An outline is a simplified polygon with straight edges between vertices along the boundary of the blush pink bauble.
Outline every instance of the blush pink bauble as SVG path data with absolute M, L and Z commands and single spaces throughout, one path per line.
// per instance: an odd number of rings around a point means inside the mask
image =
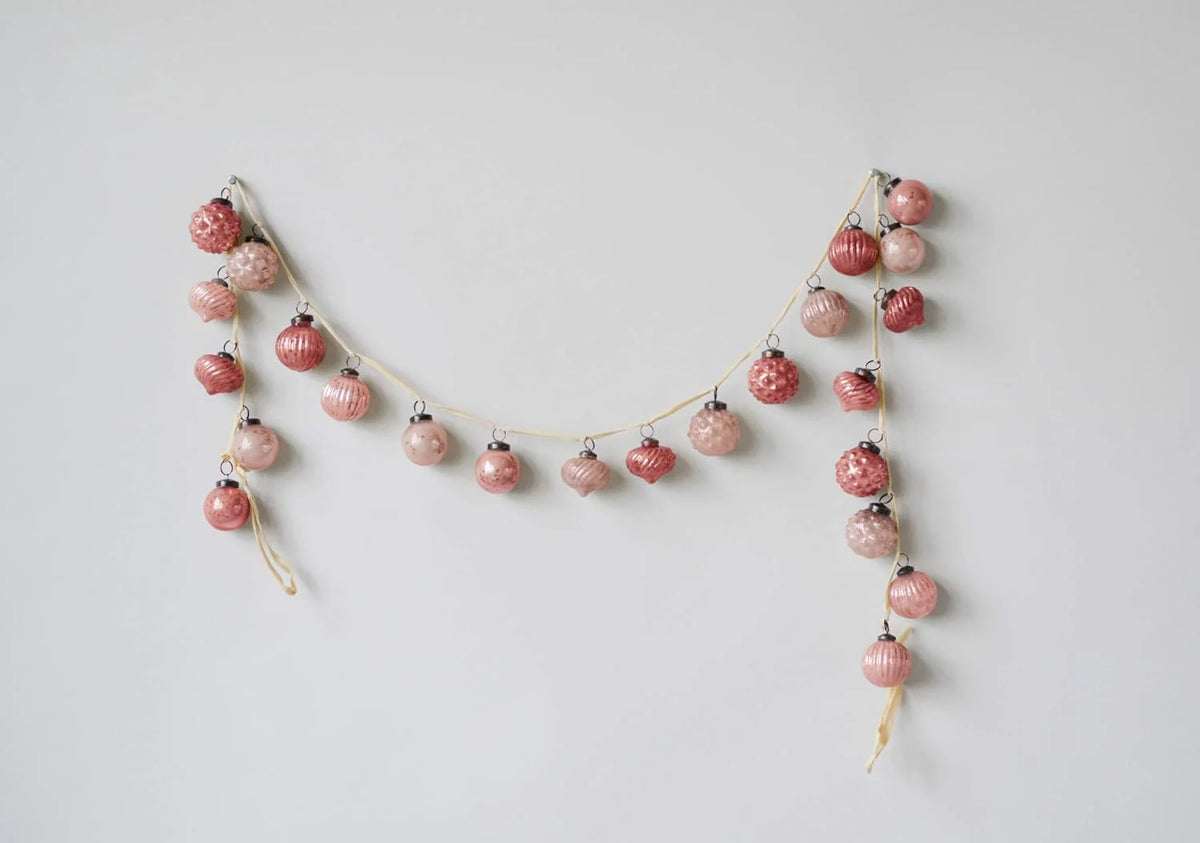
M 360 380 L 358 371 L 352 368 L 343 368 L 339 374 L 330 379 L 322 391 L 321 406 L 330 417 L 339 421 L 352 421 L 361 418 L 368 410 L 371 398 L 369 388 Z
M 910 619 L 918 619 L 929 615 L 936 606 L 938 598 L 938 589 L 936 583 L 926 574 L 907 565 L 900 568 L 889 587 L 888 597 L 891 608 L 900 616 Z
M 322 335 L 313 325 L 313 317 L 308 314 L 301 314 L 292 318 L 291 323 L 277 337 L 275 348 L 277 357 L 282 364 L 293 371 L 302 372 L 310 370 L 320 365 L 324 360 L 326 348 Z
M 265 289 L 275 282 L 279 266 L 278 257 L 266 239 L 251 236 L 246 238 L 244 242 L 231 250 L 226 257 L 226 265 L 230 282 L 241 289 L 248 291 L 257 291 Z
M 489 442 L 485 452 L 478 457 L 475 467 L 475 475 L 478 484 L 484 491 L 495 494 L 507 493 L 517 486 L 520 476 L 520 462 L 507 443 L 498 441 Z
M 640 446 L 630 450 L 626 457 L 626 467 L 629 472 L 650 484 L 654 484 L 673 469 L 676 463 L 676 456 L 671 448 L 660 445 L 659 441 L 652 437 L 645 437 Z
M 189 296 L 189 306 L 205 322 L 230 318 L 237 310 L 237 297 L 224 280 L 214 278 L 197 284 L 191 290 Z
M 929 188 L 920 181 L 913 179 L 897 179 L 889 182 L 884 189 L 889 214 L 896 220 L 905 225 L 916 225 L 924 221 L 933 208 L 933 197 Z
M 242 527 L 250 517 L 251 509 L 247 496 L 239 487 L 238 482 L 230 479 L 217 480 L 216 488 L 209 492 L 204 501 L 203 508 L 204 517 L 212 527 L 223 531 L 231 531 Z
M 852 371 L 844 371 L 835 377 L 833 384 L 833 391 L 838 398 L 844 412 L 873 409 L 878 405 L 879 391 L 874 373 L 866 368 L 860 367 Z
M 704 408 L 697 412 L 689 424 L 688 437 L 697 451 L 707 456 L 721 456 L 729 453 L 736 447 L 740 434 L 738 417 L 729 411 L 725 402 L 714 400 L 705 403 Z
M 561 478 L 566 485 L 576 491 L 582 498 L 593 492 L 604 489 L 610 482 L 611 470 L 603 461 L 599 460 L 595 452 L 588 448 L 581 452 L 579 456 L 566 460 L 561 469 Z
M 879 244 L 881 261 L 887 270 L 896 274 L 907 274 L 913 272 L 922 265 L 925 255 L 925 245 L 923 239 L 915 230 L 894 223 L 886 227 Z
M 247 418 L 240 422 L 239 427 L 234 436 L 233 455 L 235 460 L 245 470 L 260 470 L 270 467 L 278 456 L 279 441 L 274 429 L 264 425 L 256 418 Z
M 898 539 L 898 529 L 888 507 L 880 503 L 872 503 L 869 507 L 854 513 L 848 520 L 845 533 L 848 546 L 854 553 L 867 558 L 879 558 L 889 555 L 895 550 Z
M 425 466 L 435 465 L 444 459 L 448 446 L 448 434 L 444 427 L 433 419 L 432 415 L 425 413 L 417 413 L 410 417 L 410 423 L 402 435 L 402 447 L 407 458 L 416 465 Z
M 215 354 L 206 354 L 199 358 L 194 367 L 194 375 L 210 395 L 221 393 L 229 393 L 238 391 L 244 383 L 244 373 L 232 354 L 222 351 Z
M 865 651 L 862 662 L 862 672 L 869 682 L 880 687 L 892 687 L 902 684 L 909 677 L 912 666 L 912 657 L 906 647 L 889 634 L 884 633 Z
M 801 320 L 804 327 L 811 335 L 822 338 L 834 337 L 845 328 L 849 318 L 849 304 L 842 294 L 818 285 L 808 293 L 801 311 Z

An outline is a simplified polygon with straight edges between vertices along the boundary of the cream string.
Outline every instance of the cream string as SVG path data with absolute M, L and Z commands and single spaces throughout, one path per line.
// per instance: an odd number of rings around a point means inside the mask
M 872 753 L 865 766 L 866 771 L 870 774 L 875 763 L 890 740 L 892 726 L 903 696 L 904 686 L 902 682 L 889 690 L 887 702 L 881 716 L 877 727 L 875 744 Z M 912 631 L 912 627 L 907 627 L 896 640 L 902 644 L 908 639 Z

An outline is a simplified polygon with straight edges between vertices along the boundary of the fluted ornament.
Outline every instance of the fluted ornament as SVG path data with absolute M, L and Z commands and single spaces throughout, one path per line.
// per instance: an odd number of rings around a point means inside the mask
M 416 465 L 425 466 L 435 465 L 444 459 L 448 446 L 448 433 L 429 413 L 419 412 L 410 417 L 410 423 L 402 435 L 402 444 L 404 452 L 408 459 Z
M 923 183 L 914 179 L 901 179 L 897 178 L 890 181 L 883 190 L 887 198 L 888 213 L 896 220 L 905 225 L 917 225 L 924 221 L 933 208 L 933 197 L 929 188 Z
M 729 453 L 736 447 L 740 434 L 740 428 L 737 416 L 728 410 L 725 402 L 714 399 L 705 403 L 704 407 L 696 413 L 689 424 L 688 437 L 695 449 L 702 454 L 709 456 L 721 456 Z
M 242 388 L 245 374 L 232 354 L 222 351 L 215 354 L 205 354 L 197 360 L 194 369 L 195 377 L 204 387 L 209 395 L 235 392 Z
M 924 297 L 916 287 L 905 286 L 897 290 L 889 290 L 884 296 L 881 302 L 883 313 L 883 324 L 890 331 L 901 333 L 924 323 Z
M 910 674 L 912 666 L 912 658 L 908 649 L 890 634 L 884 633 L 865 651 L 862 662 L 862 672 L 869 682 L 880 687 L 894 687 L 906 681 Z
M 279 266 L 278 257 L 268 241 L 260 237 L 252 236 L 246 238 L 243 243 L 230 251 L 226 258 L 226 265 L 231 283 L 246 291 L 257 291 L 265 289 L 275 282 Z
M 859 367 L 852 371 L 844 371 L 837 375 L 833 382 L 833 390 L 839 401 L 844 412 L 873 409 L 878 405 L 879 391 L 874 373 L 865 367 Z
M 762 352 L 760 358 L 751 365 L 748 375 L 748 388 L 752 395 L 761 402 L 767 404 L 782 404 L 794 396 L 798 390 L 800 379 L 800 372 L 795 364 L 787 358 L 779 348 L 768 348 Z
M 485 491 L 493 494 L 507 493 L 517 486 L 520 476 L 520 463 L 508 444 L 500 441 L 491 441 L 484 453 L 478 457 L 475 467 L 475 474 L 478 485 Z
M 226 531 L 236 530 L 245 524 L 251 513 L 250 503 L 245 493 L 240 489 L 237 481 L 228 478 L 217 481 L 215 488 L 207 494 L 203 504 L 204 517 L 210 525 L 219 530 Z
M 271 428 L 262 424 L 259 418 L 245 418 L 240 423 L 234 436 L 233 455 L 237 463 L 245 470 L 260 470 L 270 467 L 278 457 L 279 441 L 276 432 Z
M 894 552 L 898 539 L 898 529 L 888 507 L 881 503 L 872 503 L 869 507 L 854 513 L 848 520 L 845 533 L 848 546 L 855 554 L 868 558 L 881 558 Z
M 910 619 L 918 619 L 929 615 L 936 607 L 938 596 L 937 584 L 926 574 L 916 570 L 911 566 L 907 565 L 900 568 L 889 587 L 889 603 L 893 611 L 902 617 Z
M 600 460 L 595 452 L 588 448 L 580 452 L 579 456 L 566 460 L 561 469 L 561 476 L 564 483 L 578 493 L 581 498 L 591 493 L 605 488 L 610 483 L 611 471 L 607 464 Z
M 878 246 L 873 236 L 859 226 L 850 223 L 832 239 L 828 248 L 828 259 L 831 266 L 841 274 L 851 276 L 862 275 L 875 266 L 879 253 Z
M 370 403 L 370 391 L 366 384 L 360 380 L 358 371 L 353 368 L 343 368 L 339 374 L 330 379 L 322 391 L 321 406 L 330 417 L 339 421 L 352 421 L 361 418 L 368 410 Z
M 888 271 L 901 275 L 911 273 L 922 265 L 925 255 L 925 244 L 920 235 L 913 229 L 901 227 L 897 222 L 886 226 L 879 244 L 881 261 Z
M 192 241 L 203 251 L 215 254 L 225 252 L 235 245 L 241 233 L 241 220 L 228 198 L 216 197 L 193 213 L 189 226 Z
M 844 452 L 837 462 L 835 468 L 835 477 L 838 484 L 846 493 L 859 497 L 869 497 L 875 495 L 887 486 L 889 479 L 889 472 L 887 463 L 880 453 L 880 448 L 872 442 L 862 441 L 855 447 Z
M 849 305 L 844 296 L 836 291 L 820 286 L 810 289 L 801 310 L 801 321 L 806 330 L 815 337 L 826 338 L 834 336 L 841 332 L 848 322 L 850 311 Z
M 310 370 L 320 365 L 324 360 L 326 349 L 322 334 L 313 326 L 313 317 L 309 314 L 301 314 L 292 318 L 291 324 L 278 335 L 275 346 L 276 355 L 282 364 L 293 371 L 302 372 Z
M 654 484 L 673 469 L 676 463 L 676 456 L 671 448 L 660 445 L 659 441 L 652 437 L 642 438 L 641 445 L 630 450 L 626 457 L 626 467 L 629 472 L 650 484 Z
M 237 310 L 237 296 L 224 280 L 216 278 L 198 283 L 192 288 L 189 295 L 189 306 L 205 322 L 230 318 Z

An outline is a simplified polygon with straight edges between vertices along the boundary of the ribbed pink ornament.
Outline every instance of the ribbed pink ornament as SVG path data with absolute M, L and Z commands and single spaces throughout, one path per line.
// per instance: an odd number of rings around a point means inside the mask
M 267 288 L 275 282 L 279 265 L 277 255 L 266 240 L 258 237 L 248 237 L 243 243 L 230 251 L 226 258 L 226 265 L 231 283 L 246 291 L 257 291 Z
M 903 225 L 915 225 L 923 222 L 933 208 L 933 197 L 929 188 L 920 181 L 913 179 L 893 179 L 884 189 L 887 200 L 888 213 Z
M 874 266 L 878 258 L 878 245 L 872 235 L 856 225 L 848 225 L 831 240 L 828 249 L 828 259 L 830 264 L 836 271 L 849 276 L 857 276 L 865 273 Z
M 216 197 L 198 209 L 192 216 L 189 227 L 192 241 L 203 251 L 211 253 L 222 253 L 233 247 L 236 243 L 241 231 L 241 220 L 230 201 L 221 197 Z
M 604 462 L 598 459 L 596 453 L 586 448 L 579 456 L 565 461 L 561 469 L 561 476 L 564 483 L 576 491 L 582 498 L 593 492 L 603 489 L 610 483 L 611 470 Z
M 197 283 L 191 290 L 189 296 L 189 304 L 192 310 L 200 316 L 204 322 L 230 318 L 237 310 L 237 296 L 222 279 L 214 279 Z
M 432 415 L 425 413 L 418 413 L 410 417 L 410 424 L 402 434 L 402 444 L 406 457 L 416 465 L 428 466 L 440 463 L 445 457 L 448 446 L 448 434 L 444 427 L 433 419 Z
M 660 445 L 658 440 L 647 436 L 642 441 L 640 446 L 630 450 L 626 457 L 626 467 L 629 472 L 650 484 L 654 484 L 673 469 L 676 463 L 676 456 L 671 448 Z
M 881 261 L 886 269 L 897 274 L 908 274 L 920 267 L 923 262 L 925 254 L 925 245 L 923 239 L 915 230 L 901 227 L 898 223 L 887 226 L 879 244 Z
M 321 406 L 330 417 L 339 421 L 352 421 L 361 418 L 368 410 L 370 403 L 370 390 L 359 378 L 359 373 L 354 368 L 344 368 L 339 375 L 334 376 L 324 387 L 321 398 Z
M 843 295 L 835 291 L 819 286 L 810 291 L 801 310 L 801 321 L 807 331 L 814 336 L 824 338 L 835 336 L 843 330 L 848 322 L 850 310 L 848 302 Z
M 838 484 L 848 494 L 860 497 L 868 497 L 876 494 L 887 486 L 889 478 L 888 464 L 880 454 L 880 449 L 873 443 L 864 440 L 857 446 L 844 452 L 837 462 L 835 468 L 835 477 Z
M 840 402 L 844 412 L 873 409 L 877 406 L 879 399 L 879 391 L 873 372 L 860 366 L 853 371 L 843 371 L 833 380 L 833 390 Z
M 310 370 L 320 365 L 325 357 L 326 347 L 321 333 L 313 327 L 313 317 L 308 314 L 301 314 L 292 318 L 291 324 L 278 335 L 275 347 L 276 354 L 281 363 L 293 371 L 302 372 Z
M 256 418 L 246 418 L 240 424 L 234 436 L 233 457 L 242 468 L 249 470 L 259 470 L 271 467 L 278 455 L 279 441 L 274 429 L 264 425 Z
M 477 459 L 475 470 L 477 483 L 485 491 L 492 493 L 507 493 L 517 486 L 520 476 L 520 463 L 508 444 L 503 442 L 494 441 L 488 444 L 488 449 Z
M 219 530 L 226 531 L 236 530 L 244 525 L 249 518 L 251 510 L 249 500 L 236 481 L 223 479 L 216 483 L 216 488 L 209 492 L 203 503 L 203 515 L 210 525 Z
M 854 513 L 849 519 L 846 526 L 846 536 L 847 544 L 854 553 L 867 558 L 880 558 L 894 552 L 898 539 L 898 530 L 889 508 L 880 503 L 873 503 L 869 507 Z
M 194 375 L 210 395 L 235 392 L 241 388 L 244 381 L 244 374 L 233 355 L 223 351 L 216 354 L 206 354 L 199 358 L 194 367 Z
M 737 416 L 729 411 L 725 402 L 714 400 L 705 403 L 704 408 L 697 412 L 689 424 L 688 437 L 697 451 L 707 456 L 721 456 L 729 453 L 736 447 L 740 434 L 740 428 Z
M 795 364 L 784 356 L 783 352 L 777 348 L 768 348 L 762 352 L 761 357 L 751 365 L 748 375 L 748 388 L 752 395 L 761 402 L 767 404 L 781 404 L 793 397 L 798 390 L 800 378 L 799 370 Z
M 899 333 L 920 325 L 924 323 L 924 297 L 916 287 L 905 286 L 897 290 L 889 290 L 882 299 L 883 323 L 888 330 Z
M 893 610 L 902 617 L 910 619 L 922 618 L 930 614 L 936 606 L 938 598 L 938 589 L 936 583 L 927 574 L 915 570 L 910 566 L 902 566 L 889 587 L 889 602 Z
M 906 647 L 889 634 L 883 634 L 865 652 L 862 662 L 862 672 L 869 682 L 880 687 L 892 687 L 902 684 L 909 677 L 912 666 L 912 657 Z

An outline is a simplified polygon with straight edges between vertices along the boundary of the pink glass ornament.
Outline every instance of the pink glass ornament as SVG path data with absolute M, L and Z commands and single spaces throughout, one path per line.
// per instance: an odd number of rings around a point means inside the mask
M 736 447 L 740 434 L 739 422 L 737 416 L 728 411 L 726 403 L 715 399 L 705 403 L 704 408 L 697 412 L 689 424 L 688 437 L 697 451 L 707 456 L 722 456 L 731 452 Z
M 433 419 L 431 414 L 419 412 L 410 417 L 410 424 L 402 434 L 402 444 L 404 452 L 410 461 L 417 465 L 428 466 L 440 463 L 446 455 L 448 444 L 448 434 L 444 427 Z
M 873 409 L 877 406 L 879 399 L 879 391 L 874 373 L 866 368 L 860 367 L 852 371 L 843 371 L 833 380 L 833 390 L 840 402 L 844 412 Z
M 216 354 L 206 354 L 199 358 L 194 367 L 195 377 L 205 388 L 209 395 L 239 391 L 244 381 L 244 373 L 232 354 L 222 351 Z
M 924 221 L 933 208 L 933 196 L 928 187 L 920 181 L 913 179 L 902 180 L 897 178 L 889 182 L 884 189 L 889 214 L 904 225 L 915 225 Z
M 222 253 L 233 247 L 236 243 L 241 231 L 241 220 L 228 198 L 216 197 L 198 209 L 192 216 L 189 227 L 192 241 L 203 251 L 211 253 Z
M 847 224 L 847 226 L 833 238 L 828 247 L 828 259 L 830 264 L 836 271 L 849 276 L 859 276 L 874 267 L 878 257 L 878 246 L 873 236 L 857 225 Z
M 660 445 L 658 440 L 652 437 L 642 438 L 641 446 L 629 450 L 626 457 L 626 467 L 629 472 L 650 484 L 654 484 L 673 469 L 676 463 L 676 456 L 671 448 Z
M 799 370 L 795 364 L 784 356 L 783 352 L 777 348 L 768 348 L 762 352 L 760 359 L 755 361 L 750 368 L 748 376 L 748 387 L 752 395 L 761 402 L 767 404 L 781 404 L 793 397 L 798 390 L 800 378 Z
M 237 296 L 223 279 L 216 278 L 196 284 L 191 290 L 189 296 L 189 304 L 192 310 L 200 316 L 204 322 L 227 319 L 235 313 L 237 308 Z
M 595 452 L 588 448 L 580 452 L 579 456 L 565 461 L 561 469 L 561 476 L 564 483 L 576 491 L 582 498 L 593 492 L 603 489 L 610 483 L 611 470 L 604 462 L 599 460 Z
M 885 227 L 884 232 L 879 244 L 881 260 L 886 269 L 897 274 L 908 274 L 920 267 L 923 262 L 925 254 L 925 244 L 920 235 L 913 229 L 901 227 L 897 222 Z
M 876 494 L 887 486 L 889 479 L 888 464 L 881 455 L 879 447 L 872 442 L 862 441 L 855 447 L 844 452 L 835 465 L 835 475 L 838 485 L 849 494 L 860 497 L 868 497 Z
M 801 320 L 806 330 L 813 336 L 824 338 L 835 336 L 843 330 L 848 322 L 850 310 L 847 300 L 840 293 L 818 286 L 811 289 L 801 310 Z
M 497 494 L 509 492 L 518 485 L 520 474 L 520 463 L 508 444 L 499 440 L 488 443 L 487 450 L 476 460 L 475 471 L 477 483 L 484 491 Z
M 326 349 L 323 338 L 319 331 L 313 327 L 313 317 L 308 314 L 301 314 L 292 318 L 291 324 L 278 335 L 275 347 L 276 354 L 281 363 L 293 371 L 302 372 L 310 370 L 320 365 L 324 360 Z
M 216 483 L 216 488 L 209 492 L 204 501 L 203 508 L 204 516 L 210 525 L 219 530 L 226 531 L 236 530 L 244 525 L 249 518 L 251 510 L 249 501 L 246 495 L 239 487 L 238 482 L 230 479 L 222 479 Z
M 920 325 L 924 323 L 924 297 L 916 287 L 905 286 L 897 290 L 890 290 L 884 295 L 881 304 L 884 313 L 883 324 L 888 330 L 899 333 Z
M 849 519 L 846 526 L 846 536 L 847 544 L 854 553 L 867 558 L 880 558 L 894 552 L 898 539 L 898 530 L 889 508 L 881 503 L 872 503 L 869 507 L 854 513 Z
M 935 582 L 926 574 L 916 570 L 909 564 L 899 569 L 889 588 L 889 604 L 896 614 L 909 619 L 918 619 L 929 615 L 935 607 L 938 599 L 938 589 Z
M 322 391 L 321 406 L 330 417 L 339 421 L 352 421 L 361 418 L 368 410 L 370 403 L 370 389 L 360 380 L 358 371 L 353 368 L 343 368 L 339 374 L 330 379 Z
M 906 647 L 889 634 L 885 632 L 865 652 L 862 663 L 862 672 L 869 682 L 880 687 L 893 687 L 901 684 L 909 677 L 912 666 L 912 657 Z
M 231 283 L 246 291 L 257 291 L 265 289 L 275 282 L 279 265 L 277 255 L 266 239 L 252 236 L 246 238 L 243 243 L 230 251 L 226 258 L 226 265 Z
M 234 437 L 233 454 L 235 460 L 245 470 L 260 470 L 270 467 L 277 458 L 279 443 L 277 435 L 272 428 L 262 425 L 261 420 L 256 418 L 247 418 L 239 423 L 239 428 Z

